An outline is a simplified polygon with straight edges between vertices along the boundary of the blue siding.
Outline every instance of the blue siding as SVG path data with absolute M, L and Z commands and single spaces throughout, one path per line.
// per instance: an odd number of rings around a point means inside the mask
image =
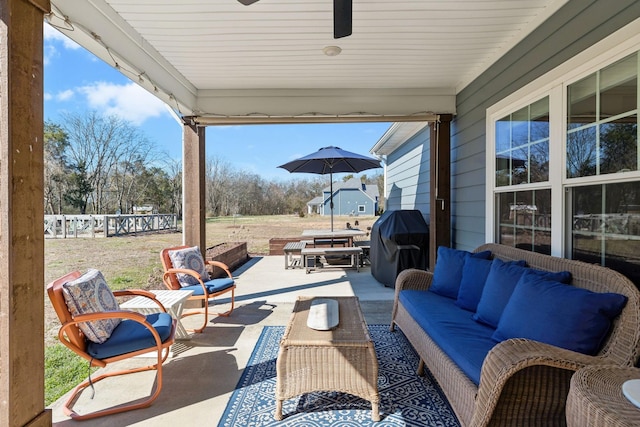
M 334 206 L 334 215 L 362 215 L 371 216 L 375 215 L 376 204 L 377 203 L 361 191 L 356 189 L 342 189 L 339 191 L 335 192 L 333 200 Z M 329 200 L 327 199 L 325 206 L 325 215 L 330 215 L 330 211 Z M 361 213 L 358 209 L 359 206 L 365 206 L 365 211 Z
M 395 151 L 387 156 L 387 197 L 385 210 L 415 209 L 420 210 L 429 223 L 430 173 L 430 153 L 429 149 L 430 141 L 429 126 L 425 128 L 414 136 Z
M 599 0 L 595 1 L 571 0 L 555 14 L 457 95 L 457 115 L 452 124 L 452 239 L 454 247 L 471 250 L 488 240 L 484 233 L 485 223 L 485 171 L 486 109 L 500 100 L 581 52 L 640 16 L 640 2 L 632 0 Z

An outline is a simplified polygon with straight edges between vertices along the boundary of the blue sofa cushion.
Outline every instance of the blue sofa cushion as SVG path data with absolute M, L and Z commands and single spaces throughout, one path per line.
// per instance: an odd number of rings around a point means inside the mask
M 596 355 L 601 348 L 603 340 L 608 333 L 613 319 L 620 314 L 627 300 L 625 296 L 614 293 L 597 293 L 555 281 L 548 280 L 532 275 L 523 275 L 516 287 L 504 311 L 493 337 L 497 341 L 513 338 L 527 338 L 589 355 Z
M 477 386 L 480 380 L 482 364 L 487 354 L 497 343 L 491 338 L 494 329 L 474 321 L 471 317 L 472 313 L 457 306 L 454 300 L 427 291 L 405 290 L 400 292 L 399 300 L 409 313 L 431 338 Z
M 216 293 L 229 288 L 234 285 L 234 280 L 230 278 L 220 278 L 216 279 L 213 279 L 206 282 L 204 284 L 209 294 Z M 192 296 L 200 296 L 204 295 L 204 291 L 201 285 L 200 284 L 196 285 L 185 286 L 180 289 L 183 290 L 194 290 Z
M 529 274 L 539 278 L 545 278 L 551 280 L 567 283 L 571 280 L 571 273 L 566 271 L 556 272 L 551 272 L 535 269 L 525 267 L 525 261 L 513 262 L 505 262 L 499 259 L 494 259 L 481 296 L 474 318 L 475 320 L 496 328 L 503 311 L 511 296 L 516 285 L 523 274 Z
M 108 340 L 101 344 L 92 342 L 88 342 L 87 347 L 87 353 L 97 359 L 103 359 L 139 350 L 151 347 L 155 345 L 155 341 L 151 332 L 142 324 L 130 319 L 125 319 L 115 328 Z M 163 312 L 146 315 L 146 319 L 158 333 L 162 342 L 165 342 L 169 337 L 171 333 L 172 323 L 172 316 Z
M 483 290 L 493 261 L 477 258 L 469 258 L 465 262 L 463 268 L 459 291 L 457 296 L 456 305 L 464 309 L 475 312 Z
M 481 297 L 493 261 L 469 257 L 465 262 L 462 273 L 462 279 L 460 284 L 460 288 L 456 302 L 458 306 L 467 310 L 475 312 Z M 511 264 L 524 267 L 527 263 L 523 260 L 506 262 L 506 264 Z
M 463 267 L 466 259 L 469 257 L 488 259 L 491 255 L 491 251 L 486 251 L 475 253 L 439 246 L 437 252 L 437 259 L 434 271 L 432 283 L 429 289 L 433 293 L 453 299 L 457 298 L 461 282 Z

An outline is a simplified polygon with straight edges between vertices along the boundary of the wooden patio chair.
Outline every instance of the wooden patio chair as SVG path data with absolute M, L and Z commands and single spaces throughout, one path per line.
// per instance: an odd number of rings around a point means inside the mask
M 171 317 L 152 293 L 141 290 L 126 290 L 111 292 L 99 271 L 91 269 L 84 275 L 78 271 L 71 272 L 55 280 L 47 285 L 47 293 L 61 323 L 58 335 L 59 340 L 76 354 L 89 361 L 89 366 L 103 368 L 112 363 L 150 352 L 157 352 L 157 362 L 152 365 L 100 373 L 93 379 L 90 374 L 88 379 L 76 386 L 63 406 L 64 413 L 76 420 L 84 420 L 147 407 L 158 397 L 162 388 L 162 365 L 168 356 L 170 347 L 173 343 L 176 327 L 176 320 Z M 110 377 L 140 372 L 149 370 L 157 370 L 152 392 L 147 398 L 84 414 L 78 414 L 73 407 L 83 390 L 97 382 Z M 164 312 L 145 315 L 129 311 L 120 310 L 115 297 L 132 295 L 147 297 L 155 301 Z
M 161 258 L 164 269 L 163 281 L 166 287 L 171 290 L 192 290 L 193 293 L 188 300 L 199 300 L 203 305 L 203 310 L 185 312 L 181 317 L 197 314 L 204 313 L 204 321 L 201 327 L 192 331 L 200 334 L 207 325 L 209 313 L 209 301 L 218 296 L 230 292 L 231 294 L 231 306 L 229 310 L 223 313 L 216 313 L 220 316 L 229 316 L 233 310 L 236 284 L 227 265 L 218 261 L 205 261 L 198 247 L 178 246 L 162 249 Z M 227 277 L 211 279 L 205 267 L 207 265 L 219 267 L 225 272 Z

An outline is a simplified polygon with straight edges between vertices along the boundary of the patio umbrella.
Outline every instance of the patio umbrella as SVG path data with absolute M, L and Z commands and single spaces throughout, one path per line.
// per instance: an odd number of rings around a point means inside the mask
M 333 231 L 333 173 L 358 173 L 370 169 L 382 167 L 379 160 L 344 150 L 333 146 L 322 148 L 311 154 L 284 164 L 277 167 L 283 168 L 292 173 L 297 173 L 301 172 L 305 173 L 326 174 L 330 174 L 330 198 L 331 220 L 331 231 Z

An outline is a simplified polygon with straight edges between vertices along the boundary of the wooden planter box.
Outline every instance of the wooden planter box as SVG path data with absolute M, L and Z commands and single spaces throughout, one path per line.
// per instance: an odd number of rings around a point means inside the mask
M 269 241 L 269 255 L 284 255 L 283 249 L 286 244 L 292 242 L 298 242 L 302 240 L 299 238 L 271 238 Z
M 225 263 L 232 272 L 234 270 L 243 264 L 249 259 L 246 242 L 231 242 L 229 243 L 223 243 L 207 248 L 205 257 L 207 261 L 211 260 L 218 261 Z M 226 275 L 223 270 L 217 267 L 207 266 L 207 268 L 211 275 L 211 278 L 226 277 Z

